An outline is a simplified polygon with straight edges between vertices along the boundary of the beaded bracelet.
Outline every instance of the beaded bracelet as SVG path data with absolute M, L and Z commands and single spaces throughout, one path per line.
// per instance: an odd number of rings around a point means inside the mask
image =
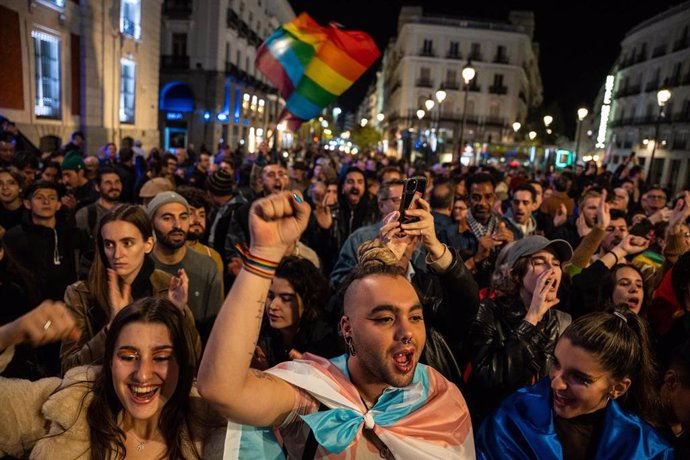
M 249 272 L 266 279 L 272 279 L 274 276 L 279 263 L 258 257 L 251 254 L 248 249 L 244 248 L 238 243 L 235 247 L 242 257 L 243 261 L 243 267 Z

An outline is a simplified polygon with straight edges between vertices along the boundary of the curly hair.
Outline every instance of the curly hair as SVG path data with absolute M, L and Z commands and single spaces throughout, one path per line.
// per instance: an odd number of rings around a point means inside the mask
M 330 294 L 328 286 L 328 281 L 314 265 L 311 261 L 297 256 L 287 256 L 282 259 L 276 270 L 275 277 L 284 279 L 289 282 L 303 304 L 303 313 L 300 320 L 300 328 L 307 328 L 317 321 L 322 316 L 321 312 L 323 307 L 328 300 Z

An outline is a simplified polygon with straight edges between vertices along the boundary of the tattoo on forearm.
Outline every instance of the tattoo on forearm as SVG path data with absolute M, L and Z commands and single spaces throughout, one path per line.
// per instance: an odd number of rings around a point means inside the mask
M 260 379 L 265 380 L 275 381 L 275 377 L 262 371 L 255 369 L 250 369 L 253 374 L 254 374 L 256 378 Z

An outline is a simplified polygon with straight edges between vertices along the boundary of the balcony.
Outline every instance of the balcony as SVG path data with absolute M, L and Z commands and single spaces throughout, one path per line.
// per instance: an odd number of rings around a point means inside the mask
M 458 82 L 452 81 L 447 81 L 443 83 L 444 88 L 447 90 L 459 90 L 460 88 L 460 86 Z
M 688 47 L 690 43 L 690 41 L 687 36 L 682 38 L 674 42 L 672 50 L 674 52 L 682 50 Z
M 504 64 L 509 64 L 509 60 L 508 56 L 502 55 L 496 55 L 493 62 L 495 63 Z
M 502 85 L 498 86 L 499 85 L 494 85 L 489 87 L 489 93 L 492 94 L 502 95 L 506 95 L 507 93 L 508 88 L 507 87 Z
M 462 60 L 462 56 L 461 53 L 457 52 L 453 53 L 454 52 L 448 52 L 446 56 L 447 59 L 460 60 Z
M 477 51 L 478 52 L 471 52 L 471 54 L 467 57 L 473 61 L 482 62 L 483 60 L 483 56 L 481 52 Z
M 653 49 L 652 58 L 656 58 L 662 56 L 666 54 L 667 46 L 665 45 L 661 45 Z
M 435 53 L 434 53 L 433 49 L 423 49 L 419 52 L 419 56 L 422 57 L 435 57 Z
M 647 83 L 647 84 L 645 87 L 645 92 L 651 92 L 657 90 L 657 89 L 659 86 L 659 82 L 658 80 L 654 80 Z
M 497 126 L 501 127 L 505 125 L 505 119 L 502 117 L 495 117 L 487 116 L 489 117 L 485 117 L 484 122 L 485 125 L 493 126 Z
M 421 78 L 417 79 L 416 84 L 415 86 L 420 87 L 429 88 L 433 88 L 433 83 L 430 79 L 426 78 Z
M 232 28 L 233 29 L 238 30 L 240 25 L 240 20 L 238 14 L 233 10 L 228 8 L 227 12 L 226 23 L 228 28 Z
M 472 81 L 467 89 L 471 92 L 480 92 L 481 90 L 481 86 L 473 82 Z
M 163 16 L 169 19 L 189 19 L 192 13 L 192 0 L 165 0 L 163 7 Z
M 683 77 L 681 81 L 681 85 L 690 85 L 690 72 L 683 76 Z
M 161 55 L 161 68 L 167 70 L 189 70 L 190 57 L 186 55 Z

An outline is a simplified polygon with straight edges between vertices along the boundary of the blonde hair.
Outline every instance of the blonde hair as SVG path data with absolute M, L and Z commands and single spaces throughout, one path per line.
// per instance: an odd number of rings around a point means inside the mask
M 365 241 L 358 246 L 357 257 L 358 266 L 372 266 L 377 264 L 382 265 L 394 266 L 398 264 L 398 260 L 394 253 L 387 247 L 383 243 L 379 237 L 374 239 Z

